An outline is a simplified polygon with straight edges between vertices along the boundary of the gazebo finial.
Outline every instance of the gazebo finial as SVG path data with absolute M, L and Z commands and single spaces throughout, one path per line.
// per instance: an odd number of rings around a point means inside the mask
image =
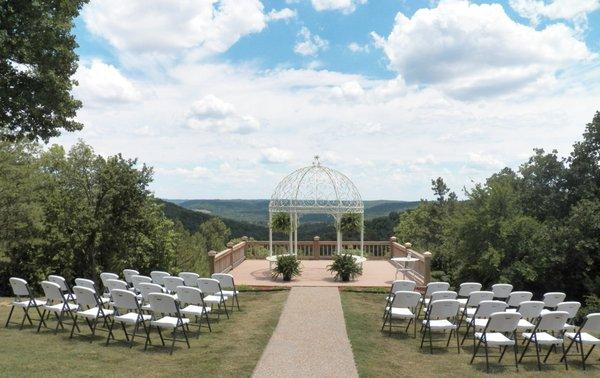
M 320 157 L 319 155 L 315 155 L 314 157 L 313 166 L 320 166 Z

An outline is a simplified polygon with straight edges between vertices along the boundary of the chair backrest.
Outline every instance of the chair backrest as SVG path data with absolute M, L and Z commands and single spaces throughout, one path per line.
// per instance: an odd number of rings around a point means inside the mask
M 510 293 L 507 303 L 509 307 L 518 307 L 522 302 L 529 301 L 531 300 L 533 296 L 533 292 L 523 291 L 515 291 Z
M 489 318 L 491 314 L 498 312 L 504 312 L 508 306 L 505 302 L 497 300 L 486 300 L 480 302 L 474 315 L 475 318 Z
M 185 284 L 183 278 L 182 278 L 175 276 L 168 276 L 163 278 L 164 286 L 167 291 L 173 293 L 177 293 L 177 288 L 180 286 L 184 286 Z
M 396 280 L 392 282 L 390 293 L 394 293 L 400 291 L 414 291 L 414 290 L 416 286 L 416 282 L 409 280 Z
M 202 292 L 201 290 L 195 287 L 187 286 L 178 286 L 177 291 L 178 299 L 183 303 L 194 305 L 203 305 Z
M 563 330 L 564 326 L 567 321 L 569 317 L 569 313 L 565 311 L 552 311 L 541 315 L 536 327 L 536 331 L 559 332 Z
M 544 303 L 540 301 L 523 301 L 516 310 L 522 315 L 523 319 L 534 319 L 539 317 L 544 307 Z
M 210 295 L 221 292 L 220 284 L 218 280 L 210 278 L 199 278 L 197 281 L 197 287 L 206 295 Z
M 85 287 L 89 288 L 95 291 L 96 289 L 94 281 L 88 279 L 80 278 L 76 278 L 75 280 L 75 284 L 76 286 Z
M 101 274 L 100 272 L 100 279 L 104 288 L 108 289 L 107 280 L 112 279 L 119 279 L 119 277 L 117 274 L 113 273 L 106 272 L 102 272 Z
M 211 278 L 218 280 L 220 284 L 222 289 L 225 288 L 229 288 L 233 289 L 235 287 L 234 278 L 232 275 L 223 273 L 215 273 L 211 275 Z
M 501 283 L 500 284 L 496 284 L 492 285 L 492 291 L 494 294 L 494 298 L 497 298 L 504 299 L 508 298 L 513 289 L 513 285 L 509 284 Z
M 64 277 L 57 275 L 49 275 L 48 277 L 48 281 L 53 282 L 59 285 L 60 289 L 64 292 L 68 292 L 70 291 L 66 281 Z
M 396 291 L 392 300 L 391 307 L 398 308 L 407 308 L 412 309 L 416 308 L 418 304 L 421 297 L 420 293 L 413 291 Z
M 113 303 L 114 303 L 114 307 L 121 309 L 134 310 L 139 310 L 139 306 L 135 294 L 128 290 L 116 289 L 111 291 L 111 295 Z
M 521 319 L 521 314 L 517 312 L 497 312 L 490 315 L 486 328 L 486 332 L 494 332 L 509 333 L 515 332 L 520 319 Z
M 581 306 L 581 303 L 576 301 L 570 301 L 568 302 L 562 302 L 557 305 L 556 310 L 557 311 L 566 311 L 569 315 L 568 319 L 570 319 L 574 318 L 577 314 L 577 313 Z
M 167 272 L 161 271 L 152 271 L 150 274 L 151 279 L 152 277 L 152 282 L 156 284 L 163 285 L 164 285 L 164 277 L 167 277 L 171 275 Z
M 450 286 L 449 283 L 443 282 L 431 282 L 427 284 L 426 288 L 425 297 L 428 298 L 430 297 L 432 293 L 439 291 L 444 291 L 448 290 Z
M 138 275 L 140 274 L 137 270 L 131 269 L 124 269 L 123 272 L 124 279 L 128 284 L 132 284 L 131 276 Z
M 427 315 L 429 319 L 439 319 L 455 317 L 457 316 L 460 304 L 459 300 L 451 299 L 441 299 L 443 300 L 432 301 Z
M 111 292 L 116 289 L 127 290 L 127 283 L 124 281 L 117 279 L 108 279 L 106 282 L 109 292 Z
M 45 296 L 47 300 L 56 303 L 62 303 L 66 301 L 62 293 L 61 289 L 59 285 L 53 282 L 47 281 L 42 281 L 41 284 Z
M 565 297 L 566 299 L 566 294 L 561 292 L 549 292 L 544 294 L 543 299 L 543 300 L 545 307 L 552 308 L 556 308 L 559 303 L 564 301 Z
M 139 287 L 140 295 L 141 293 L 143 299 L 147 301 L 148 299 L 149 294 L 154 293 L 163 293 L 163 289 L 160 285 L 152 283 L 141 283 L 140 282 Z
M 467 300 L 466 305 L 468 307 L 474 307 L 478 306 L 481 301 L 486 300 L 492 300 L 494 296 L 493 292 L 489 291 L 475 291 L 470 293 Z
M 174 297 L 168 294 L 160 293 L 151 293 L 148 297 L 149 304 L 153 312 L 158 313 L 175 315 L 179 315 L 178 308 Z
M 580 330 L 583 331 L 594 334 L 599 334 L 600 332 L 600 313 L 593 313 L 587 315 L 582 325 Z
M 81 306 L 88 308 L 97 307 L 98 303 L 97 296 L 95 290 L 87 287 L 78 286 L 73 287 L 73 291 L 76 297 L 76 303 Z
M 456 299 L 458 294 L 454 291 L 438 291 L 431 294 L 431 301 L 433 301 L 445 299 Z
M 468 297 L 472 292 L 481 290 L 482 285 L 481 283 L 471 282 L 460 283 L 458 294 L 459 297 Z
M 29 289 L 27 283 L 27 281 L 23 279 L 15 277 L 11 277 L 10 279 L 9 277 L 9 282 L 12 288 L 14 295 L 18 297 L 29 297 L 30 295 Z
M 142 283 L 152 283 L 152 278 L 147 276 L 139 275 L 133 275 L 131 278 L 131 280 L 132 284 L 135 289 L 139 290 L 139 285 Z
M 197 283 L 197 279 L 200 277 L 199 274 L 192 272 L 180 272 L 178 276 L 184 279 L 185 285 L 195 287 Z

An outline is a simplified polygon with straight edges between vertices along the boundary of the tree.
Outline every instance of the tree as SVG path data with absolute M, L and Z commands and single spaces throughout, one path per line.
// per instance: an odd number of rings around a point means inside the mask
M 48 1 L 14 0 L 3 1 L 0 10 L 0 139 L 13 141 L 24 138 L 32 140 L 40 139 L 47 142 L 50 137 L 60 135 L 60 129 L 71 131 L 82 129 L 82 125 L 74 120 L 77 111 L 81 106 L 81 102 L 73 98 L 70 91 L 76 83 L 72 78 L 77 68 L 78 57 L 74 51 L 77 46 L 72 30 L 73 20 L 87 0 L 52 0 Z
M 199 227 L 198 232 L 205 244 L 203 249 L 206 251 L 212 251 L 210 250 L 219 251 L 225 249 L 227 242 L 230 240 L 231 232 L 220 218 L 211 218 L 211 219 L 203 223 Z

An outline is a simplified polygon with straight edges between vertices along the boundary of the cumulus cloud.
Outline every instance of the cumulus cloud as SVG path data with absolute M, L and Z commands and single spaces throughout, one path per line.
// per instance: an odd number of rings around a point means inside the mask
M 225 133 L 247 134 L 256 131 L 260 128 L 260 122 L 255 118 L 249 115 L 239 115 L 234 106 L 211 94 L 193 103 L 186 117 L 186 125 L 191 129 L 207 131 L 213 131 Z
M 320 36 L 312 34 L 308 28 L 302 27 L 298 35 L 300 39 L 294 47 L 294 50 L 297 54 L 305 56 L 312 56 L 316 55 L 320 51 L 327 49 L 329 44 L 326 40 L 322 39 Z
M 353 43 L 348 44 L 348 48 L 351 52 L 356 53 L 367 53 L 371 50 L 370 49 L 368 44 L 361 45 L 355 42 L 351 42 Z
M 274 10 L 274 9 L 269 12 L 267 16 L 267 20 L 270 21 L 287 20 L 298 17 L 297 16 L 297 12 L 296 11 L 289 8 L 284 8 L 280 10 Z
M 189 179 L 207 178 L 207 177 L 211 176 L 211 171 L 205 167 L 199 166 L 191 168 L 183 168 L 179 167 L 175 168 L 158 168 L 156 172 L 160 174 L 173 175 L 177 175 Z
M 587 24 L 587 14 L 592 12 L 600 8 L 600 0 L 555 0 L 548 2 L 537 0 L 509 0 L 509 6 L 513 9 L 522 17 L 529 19 L 533 25 L 537 25 L 542 19 L 557 20 L 559 19 L 572 21 L 579 25 Z
M 292 156 L 291 152 L 275 147 L 269 147 L 261 149 L 261 162 L 268 164 L 281 164 L 289 162 L 291 160 Z
M 269 19 L 281 19 L 289 16 L 288 10 L 279 11 L 268 16 L 264 14 L 262 3 L 258 0 L 179 0 L 175 2 L 168 0 L 155 0 L 151 1 L 139 0 L 94 0 L 83 9 L 83 16 L 87 29 L 94 34 L 103 38 L 120 51 L 136 54 L 161 54 L 168 55 L 192 48 L 202 54 L 212 54 L 225 51 L 245 35 L 262 31 Z
M 365 92 L 361 85 L 356 81 L 351 81 L 344 83 L 340 86 L 333 87 L 333 94 L 335 97 L 342 98 L 348 100 L 358 100 L 364 96 Z
M 505 165 L 501 160 L 490 154 L 480 153 L 476 152 L 472 152 L 468 154 L 468 161 L 474 165 L 482 167 L 495 169 L 504 167 Z
M 340 11 L 346 14 L 351 13 L 355 11 L 357 5 L 364 4 L 368 1 L 366 0 L 310 0 L 315 10 L 319 11 L 332 10 Z
M 512 21 L 500 4 L 472 4 L 463 0 L 445 0 L 432 9 L 420 9 L 410 18 L 401 13 L 396 14 L 394 27 L 387 39 L 374 34 L 375 41 L 383 49 L 389 60 L 389 67 L 399 73 L 410 84 L 436 85 L 448 94 L 462 99 L 491 96 L 511 92 L 536 83 L 546 83 L 554 77 L 557 71 L 592 57 L 584 43 L 576 38 L 574 31 L 563 24 L 552 24 L 538 31 L 531 27 Z
M 112 65 L 104 63 L 96 59 L 88 63 L 80 65 L 74 77 L 78 81 L 79 85 L 74 89 L 75 96 L 83 101 L 86 106 L 96 106 L 100 103 L 109 103 L 113 104 L 120 103 L 126 103 L 139 100 L 141 96 L 140 92 L 129 79 L 122 75 L 118 69 Z

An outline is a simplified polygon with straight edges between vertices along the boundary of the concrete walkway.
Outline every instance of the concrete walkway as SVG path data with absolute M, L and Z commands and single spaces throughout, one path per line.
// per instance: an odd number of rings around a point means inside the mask
M 277 326 L 254 372 L 253 377 L 358 377 L 353 355 L 347 333 L 338 289 L 333 287 L 292 287 Z

